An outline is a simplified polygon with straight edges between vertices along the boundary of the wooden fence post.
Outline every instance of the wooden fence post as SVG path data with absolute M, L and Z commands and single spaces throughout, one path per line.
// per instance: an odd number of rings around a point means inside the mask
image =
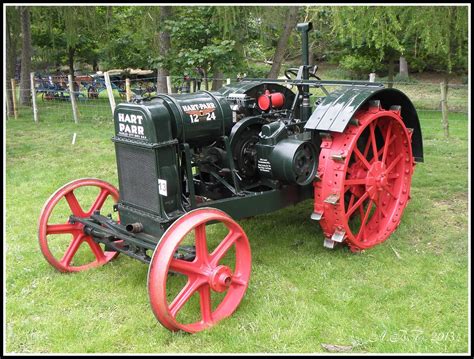
M 16 83 L 15 79 L 11 79 L 12 94 L 13 104 L 13 108 L 14 118 L 17 119 L 18 119 L 17 103 L 16 94 Z
M 131 101 L 131 97 L 133 96 L 131 96 L 130 79 L 128 78 L 126 78 L 126 98 L 127 102 L 130 102 Z
M 172 93 L 172 91 L 171 76 L 166 76 L 167 90 L 169 95 L 170 94 Z
M 104 77 L 108 95 L 111 108 L 113 115 L 115 108 L 115 99 L 114 97 L 112 88 L 110 78 L 108 71 L 106 72 L 104 72 Z
M 38 123 L 39 121 L 38 110 L 36 102 L 36 95 L 34 77 L 34 72 L 31 72 L 30 74 L 31 90 L 32 102 L 33 110 L 33 114 L 35 123 Z
M 5 98 L 6 102 L 6 115 L 5 117 L 7 121 L 10 117 L 11 111 L 12 111 L 10 107 L 10 98 L 11 94 L 8 90 L 8 88 L 5 90 L 7 90 Z
M 445 137 L 449 137 L 449 126 L 448 117 L 447 96 L 447 83 L 443 82 L 440 83 L 441 93 L 441 100 L 442 120 L 442 124 L 444 132 Z
M 78 121 L 78 113 L 76 99 L 75 95 L 74 90 L 72 75 L 70 73 L 68 76 L 69 89 L 70 93 L 70 99 L 72 107 L 74 121 L 77 125 Z

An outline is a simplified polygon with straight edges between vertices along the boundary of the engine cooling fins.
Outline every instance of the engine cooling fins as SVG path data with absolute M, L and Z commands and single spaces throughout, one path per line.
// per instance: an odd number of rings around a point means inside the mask
M 318 172 L 318 181 L 313 182 L 314 190 L 314 210 L 310 218 L 319 221 L 325 237 L 324 246 L 332 249 L 337 243 L 346 243 L 353 252 L 370 248 L 386 240 L 398 227 L 404 210 L 410 198 L 410 186 L 415 163 L 412 155 L 411 140 L 412 130 L 406 127 L 401 117 L 401 106 L 392 106 L 388 111 L 382 108 L 379 101 L 372 101 L 368 107 L 355 113 L 344 132 L 338 133 L 324 134 L 322 138 Z

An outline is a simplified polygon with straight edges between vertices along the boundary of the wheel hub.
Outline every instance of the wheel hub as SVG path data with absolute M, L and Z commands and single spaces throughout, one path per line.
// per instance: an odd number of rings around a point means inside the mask
M 388 174 L 386 170 L 386 166 L 380 161 L 376 161 L 369 170 L 367 174 L 367 180 L 366 189 L 369 194 L 370 198 L 373 199 L 377 196 L 377 192 L 383 191 L 381 190 L 388 185 Z
M 220 265 L 215 268 L 212 273 L 209 277 L 209 283 L 212 289 L 217 292 L 223 292 L 231 285 L 232 281 L 232 272 L 230 268 L 224 265 Z

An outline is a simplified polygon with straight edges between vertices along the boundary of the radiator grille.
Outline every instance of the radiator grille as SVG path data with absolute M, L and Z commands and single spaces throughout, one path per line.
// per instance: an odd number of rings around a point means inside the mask
M 159 210 L 158 187 L 157 174 L 154 150 L 116 143 L 116 152 L 119 176 L 120 194 L 121 200 L 125 202 L 158 212 Z

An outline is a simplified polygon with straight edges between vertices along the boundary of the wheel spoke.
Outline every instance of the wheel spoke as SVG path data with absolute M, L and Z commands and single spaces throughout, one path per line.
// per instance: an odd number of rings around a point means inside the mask
M 386 218 L 387 216 L 387 212 L 386 214 L 385 210 L 382 205 L 382 201 L 380 197 L 381 197 L 381 193 L 379 193 L 379 197 L 378 195 L 376 202 L 374 199 L 377 210 L 380 210 L 380 214 L 381 214 Z M 380 216 L 379 218 L 379 222 L 381 220 Z
M 196 256 L 197 260 L 202 263 L 207 263 L 209 260 L 209 255 L 207 245 L 206 232 L 205 223 L 200 225 L 195 228 L 195 238 Z
M 69 245 L 65 253 L 60 261 L 61 264 L 65 266 L 69 266 L 73 258 L 81 244 L 84 238 L 84 234 L 80 234 L 80 235 L 75 236 L 72 241 Z
M 357 147 L 354 147 L 354 152 L 359 159 L 367 169 L 370 169 L 371 165 L 370 164 L 367 160 L 362 154 Z
M 388 174 L 392 171 L 395 166 L 400 160 L 403 156 L 403 154 L 399 154 L 397 157 L 388 167 L 385 172 Z
M 353 212 L 358 208 L 369 195 L 368 192 L 365 192 L 357 201 L 348 211 L 346 214 L 347 217 L 350 217 Z
M 200 289 L 199 290 L 200 298 L 200 303 L 202 318 L 203 322 L 207 323 L 211 323 L 212 321 L 212 317 L 211 296 L 210 285 L 206 284 L 198 288 Z
M 364 151 L 363 154 L 366 159 L 368 155 L 368 152 L 370 148 L 371 141 L 368 139 L 365 145 Z
M 382 162 L 384 164 L 385 164 L 388 152 L 388 150 L 390 139 L 391 132 L 392 126 L 393 123 L 391 121 L 388 126 L 387 131 L 385 138 L 385 143 L 383 147 Z
M 198 274 L 202 274 L 202 272 L 198 266 L 195 263 L 182 260 L 178 259 L 172 259 L 171 263 L 170 264 L 170 269 L 171 271 L 180 273 L 189 277 Z
M 383 151 L 385 147 L 385 144 L 384 147 L 383 147 L 379 150 L 377 156 L 378 154 L 378 158 L 379 157 L 383 155 Z M 390 145 L 396 137 L 396 135 L 394 135 L 388 143 L 388 148 Z M 370 164 L 373 164 L 374 160 L 373 158 L 370 162 Z
M 247 282 L 246 281 L 242 279 L 241 275 L 234 275 L 232 278 L 232 284 L 235 285 L 243 286 L 247 284 Z
M 190 278 L 186 284 L 173 301 L 169 306 L 169 310 L 173 317 L 176 317 L 177 314 L 197 290 L 201 284 L 203 283 L 197 280 L 192 280 Z
M 366 183 L 366 178 L 358 178 L 354 179 L 346 179 L 344 184 L 348 186 L 355 185 L 365 185 Z
M 66 193 L 65 196 L 71 210 L 75 216 L 82 217 L 86 217 L 86 215 L 84 212 L 77 199 L 73 192 L 73 191 Z
M 67 223 L 65 224 L 59 224 L 47 225 L 46 234 L 63 234 L 76 232 L 77 228 L 74 224 Z
M 352 207 L 355 197 L 356 196 L 352 193 L 351 192 L 351 196 L 347 207 L 348 209 Z
M 105 201 L 109 195 L 110 193 L 106 188 L 102 188 L 99 194 L 96 199 L 87 213 L 87 215 L 91 215 L 93 212 L 101 209 Z
M 227 252 L 236 241 L 241 237 L 241 233 L 230 231 L 220 244 L 219 244 L 211 254 L 210 257 L 210 262 L 211 266 L 217 266 L 220 260 L 224 257 Z
M 360 219 L 362 222 L 362 220 L 364 216 L 364 207 L 362 202 L 359 206 L 359 211 Z
M 372 144 L 373 158 L 376 160 L 374 161 L 378 161 L 378 153 L 376 141 L 375 134 L 375 122 L 373 122 L 369 124 L 370 130 L 370 135 Z
M 357 236 L 357 240 L 359 240 L 362 234 L 365 229 L 365 226 L 366 224 L 372 208 L 373 202 L 374 201 L 370 200 L 366 211 L 361 223 L 361 225 L 359 229 L 359 232 Z
M 99 244 L 94 241 L 91 236 L 86 236 L 85 239 L 89 245 L 94 255 L 99 263 L 105 260 L 105 256 L 103 251 Z

